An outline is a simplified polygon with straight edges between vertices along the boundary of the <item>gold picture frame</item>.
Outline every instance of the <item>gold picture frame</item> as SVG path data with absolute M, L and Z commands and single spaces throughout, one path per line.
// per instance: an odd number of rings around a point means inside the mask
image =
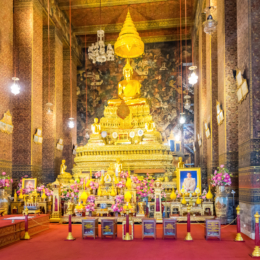
M 195 189 L 198 187 L 200 191 L 199 195 L 200 193 L 201 195 L 201 168 L 197 167 L 198 168 L 177 168 L 176 178 L 177 180 L 177 190 L 180 192 L 184 183 L 185 175 L 187 178 L 187 174 L 190 173 L 191 173 L 191 178 L 196 177 L 195 180 L 195 186 L 192 192 L 195 192 Z
M 33 187 L 33 189 L 36 189 L 37 187 L 37 178 L 23 178 L 22 181 L 22 189 L 26 189 L 26 185 L 34 186 Z M 30 185 L 29 183 L 30 182 L 34 185 Z

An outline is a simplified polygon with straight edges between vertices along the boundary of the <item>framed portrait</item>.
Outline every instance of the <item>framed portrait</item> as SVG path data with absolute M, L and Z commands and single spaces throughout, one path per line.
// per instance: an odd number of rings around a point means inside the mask
M 198 187 L 200 190 L 200 195 L 201 193 L 201 168 L 177 168 L 177 189 L 180 191 L 184 185 L 185 190 L 188 192 L 195 192 L 195 189 Z
M 36 189 L 37 187 L 37 178 L 23 178 L 22 181 L 22 188 L 24 189 L 31 188 Z

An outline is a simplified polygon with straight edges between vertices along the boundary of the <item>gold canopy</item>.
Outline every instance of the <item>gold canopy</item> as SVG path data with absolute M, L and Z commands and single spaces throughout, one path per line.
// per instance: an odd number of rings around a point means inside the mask
M 134 58 L 139 56 L 143 54 L 144 52 L 144 44 L 139 35 L 135 27 L 131 17 L 130 14 L 129 9 L 127 15 L 127 16 L 122 29 L 116 42 L 114 46 L 115 52 L 115 54 L 121 57 L 126 58 Z

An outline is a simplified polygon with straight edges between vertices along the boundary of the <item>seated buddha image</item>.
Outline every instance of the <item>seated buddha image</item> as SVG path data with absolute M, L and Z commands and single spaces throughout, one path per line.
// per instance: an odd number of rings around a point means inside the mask
M 146 99 L 144 98 L 139 98 L 141 94 L 140 91 L 141 85 L 139 81 L 135 80 L 132 79 L 133 72 L 133 68 L 131 66 L 129 62 L 129 59 L 127 59 L 127 62 L 123 69 L 124 80 L 120 81 L 118 84 L 118 95 L 120 99 L 113 99 L 108 101 L 108 105 L 111 106 L 119 106 L 121 103 L 123 99 L 127 105 L 139 105 L 146 104 Z

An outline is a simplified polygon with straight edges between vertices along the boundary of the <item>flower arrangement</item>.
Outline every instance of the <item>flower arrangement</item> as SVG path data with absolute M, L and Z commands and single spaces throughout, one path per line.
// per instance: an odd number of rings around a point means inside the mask
M 79 195 L 72 190 L 62 189 L 61 192 L 61 200 L 65 200 L 65 201 L 79 197 L 77 196 Z
M 123 207 L 118 203 L 116 203 L 112 205 L 111 208 L 113 211 L 114 212 L 119 212 L 119 213 L 123 211 Z
M 118 204 L 122 204 L 124 201 L 124 196 L 122 195 L 119 195 L 115 196 L 115 202 Z
M 123 172 L 120 173 L 120 177 L 124 179 L 127 179 L 129 175 L 128 172 L 121 171 Z
M 125 182 L 123 181 L 119 181 L 116 185 L 117 188 L 124 188 L 125 186 Z
M 219 170 L 215 170 L 215 171 L 213 175 L 211 175 L 211 183 L 213 187 L 216 186 L 230 186 L 231 184 L 231 177 L 233 177 L 233 175 L 229 173 L 229 170 L 225 168 L 224 169 L 224 164 L 217 168 Z
M 204 189 L 201 195 L 202 199 L 205 199 L 206 197 L 207 192 L 206 189 Z
M 0 176 L 0 189 L 7 189 L 13 181 L 9 176 L 5 176 L 6 174 L 6 172 L 2 172 L 2 176 Z
M 95 202 L 95 196 L 91 195 L 90 195 L 87 200 L 88 202 L 93 203 Z
M 148 173 L 147 172 L 147 177 L 144 179 L 142 181 L 137 178 L 132 178 L 132 180 L 136 185 L 137 193 L 137 197 L 149 197 L 149 193 L 150 194 L 154 193 L 153 186 L 154 180 L 149 178 L 150 177 Z
M 42 192 L 44 188 L 44 190 L 46 195 L 48 196 L 52 196 L 53 195 L 53 191 L 46 187 L 44 186 L 46 185 L 42 185 L 36 188 L 37 192 Z
M 93 181 L 90 182 L 90 187 L 93 191 L 94 190 L 98 189 L 99 185 L 99 184 Z
M 93 203 L 89 203 L 85 208 L 86 212 L 91 212 L 95 210 L 95 204 Z
M 95 178 L 97 178 L 101 177 L 101 172 L 99 172 L 101 171 L 97 172 L 93 175 L 95 175 Z

